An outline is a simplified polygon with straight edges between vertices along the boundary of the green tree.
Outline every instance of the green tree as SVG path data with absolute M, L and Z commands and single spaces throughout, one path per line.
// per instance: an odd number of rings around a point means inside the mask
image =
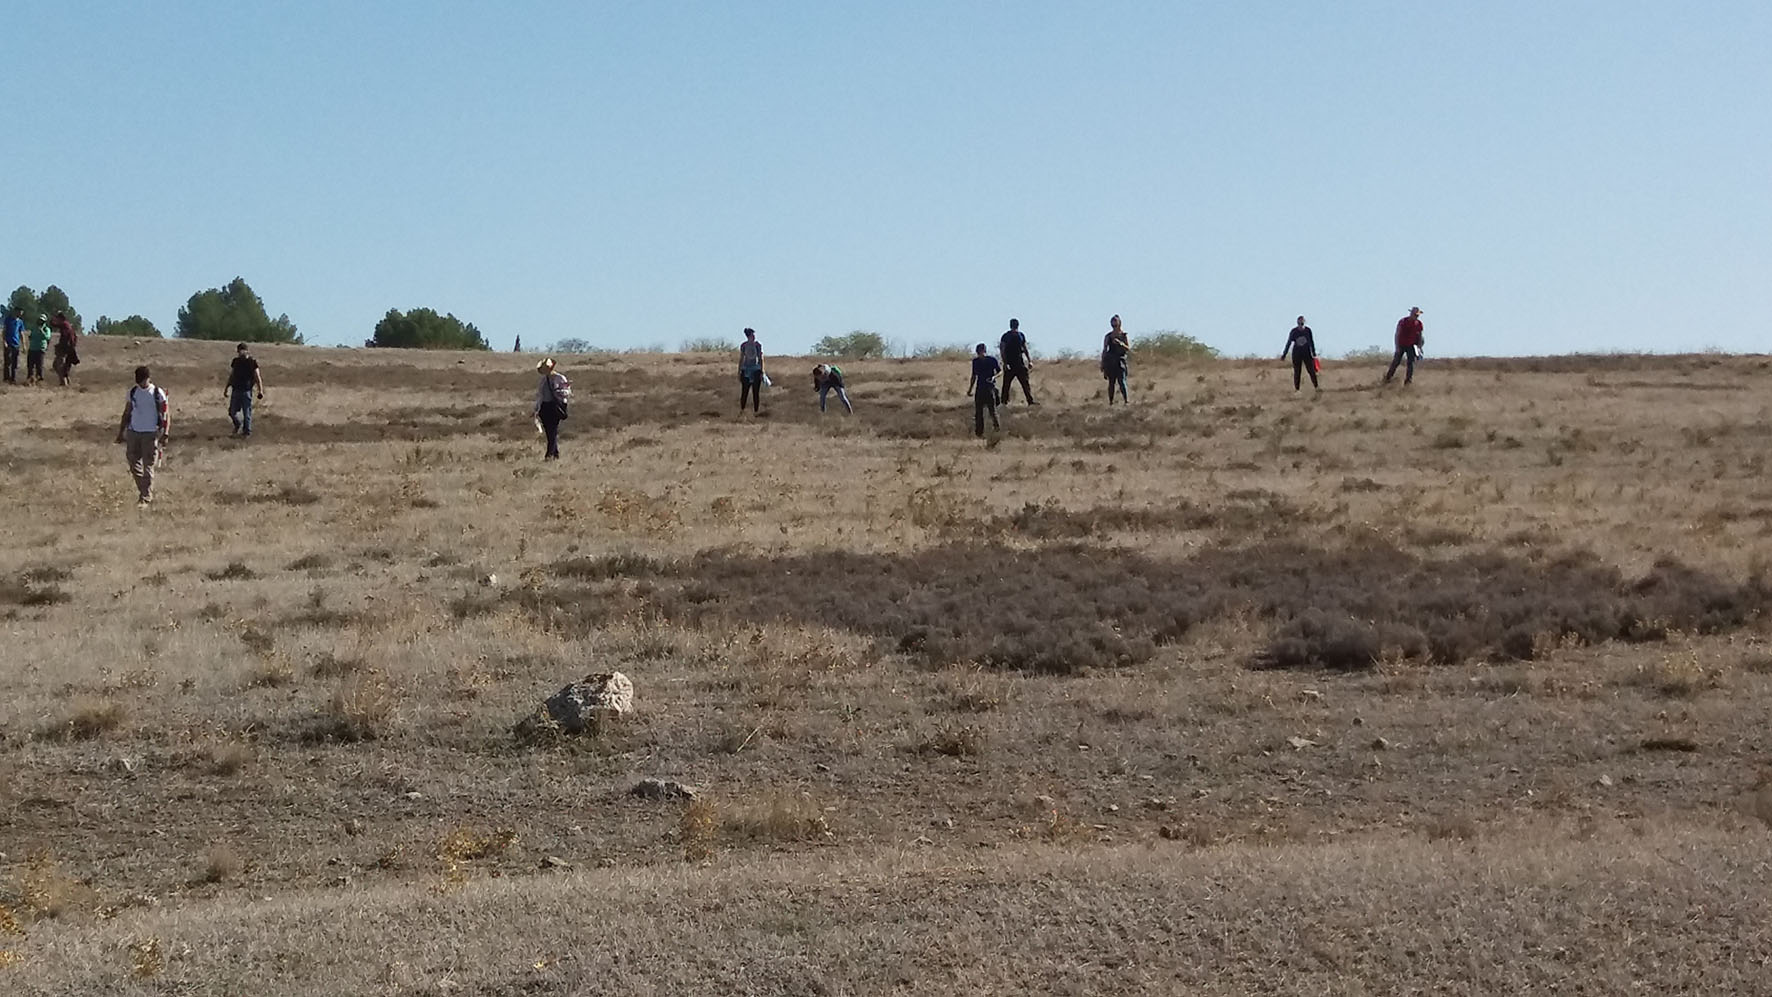
M 391 308 L 375 327 L 372 336 L 365 345 L 371 347 L 394 348 L 489 350 L 490 346 L 479 330 L 470 323 L 464 323 L 451 314 L 440 314 L 429 308 L 418 308 L 406 313 Z
M 38 304 L 41 314 L 46 314 L 53 318 L 58 312 L 63 313 L 76 332 L 82 331 L 83 327 L 81 316 L 72 306 L 65 292 L 57 286 L 51 284 L 39 295 Z
M 98 335 L 143 338 L 162 338 L 162 333 L 151 321 L 140 315 L 133 315 L 120 320 L 114 320 L 102 315 L 96 322 L 93 332 Z
M 560 354 L 586 354 L 595 351 L 593 345 L 583 338 L 570 337 L 556 341 L 548 348 L 548 352 Z
M 861 330 L 856 330 L 844 335 L 827 336 L 813 344 L 812 351 L 815 355 L 835 357 L 852 360 L 877 359 L 890 355 L 890 345 L 879 333 Z
M 42 314 L 37 293 L 29 287 L 21 285 L 10 294 L 7 306 L 10 312 L 17 315 L 28 324 L 35 324 L 39 314 Z
M 1137 357 L 1187 360 L 1205 360 L 1215 358 L 1219 355 L 1219 351 L 1188 334 L 1173 330 L 1163 330 L 1147 334 L 1134 340 L 1133 344 Z
M 224 288 L 214 288 L 195 293 L 178 313 L 174 333 L 178 338 L 228 341 L 302 344 L 303 340 L 286 314 L 273 319 L 269 317 L 262 300 L 241 277 L 237 277 Z

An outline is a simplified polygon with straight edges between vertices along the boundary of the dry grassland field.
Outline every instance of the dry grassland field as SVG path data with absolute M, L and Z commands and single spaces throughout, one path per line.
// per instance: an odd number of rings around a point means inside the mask
M 535 356 L 262 348 L 268 391 L 252 440 L 231 440 L 221 387 L 232 344 L 93 340 L 75 387 L 0 390 L 0 994 L 1740 994 L 1772 992 L 1772 578 L 1772 361 L 1720 356 L 1428 361 L 1412 387 L 1377 388 L 1382 363 L 1325 362 L 1323 394 L 1292 393 L 1289 367 L 1258 361 L 1134 362 L 1131 407 L 1107 408 L 1091 361 L 1037 365 L 1038 408 L 1007 406 L 998 438 L 973 439 L 964 359 L 846 363 L 856 414 L 819 414 L 803 361 L 776 359 L 763 416 L 739 418 L 733 357 L 634 355 L 562 358 L 576 389 L 560 462 L 546 464 L 529 413 Z M 114 429 L 137 362 L 172 395 L 173 437 L 152 508 L 139 512 Z M 609 670 L 632 677 L 635 709 L 580 736 L 512 729 L 566 683 Z M 633 796 L 648 777 L 692 786 L 694 800 Z

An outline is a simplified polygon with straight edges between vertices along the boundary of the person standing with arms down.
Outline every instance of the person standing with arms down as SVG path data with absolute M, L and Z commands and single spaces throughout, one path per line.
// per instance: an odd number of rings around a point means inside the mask
M 754 329 L 746 328 L 742 331 L 746 340 L 739 347 L 739 370 L 741 385 L 741 397 L 739 409 L 741 415 L 748 398 L 754 415 L 759 411 L 761 390 L 765 382 L 764 355 Z
M 26 362 L 26 384 L 41 383 L 45 380 L 43 370 L 43 359 L 53 333 L 47 316 L 40 314 L 36 325 L 30 328 Z
M 3 327 L 0 331 L 0 337 L 4 343 L 3 378 L 5 383 L 17 384 L 17 374 L 25 327 L 22 317 L 14 310 L 8 309 L 5 313 Z
M 1002 404 L 1007 405 L 1010 400 L 1014 383 L 1019 380 L 1026 403 L 1031 406 L 1039 404 L 1032 398 L 1029 380 L 1031 365 L 1031 355 L 1025 335 L 1020 331 L 1018 319 L 1011 318 L 1008 328 L 999 341 L 999 353 L 1004 369 L 1004 377 L 1002 385 Z
M 534 408 L 534 415 L 541 426 L 546 438 L 546 449 L 543 460 L 558 460 L 560 456 L 558 441 L 560 423 L 567 418 L 571 389 L 568 379 L 556 370 L 556 361 L 552 358 L 546 358 L 538 363 L 537 372 L 541 375 Z
M 846 393 L 846 378 L 840 366 L 821 364 L 815 366 L 812 372 L 813 385 L 819 396 L 819 409 L 821 413 L 825 412 L 828 393 L 834 390 L 845 409 L 846 414 L 853 414 L 853 407 Z
M 259 362 L 249 354 L 248 344 L 242 343 L 237 346 L 237 356 L 232 360 L 226 386 L 224 392 L 229 401 L 229 416 L 233 426 L 233 435 L 248 437 L 252 436 L 253 414 L 253 397 L 255 392 L 259 400 L 264 399 L 264 387 Z
M 983 438 L 985 416 L 988 410 L 993 431 L 1001 430 L 997 412 L 996 377 L 1002 366 L 997 359 L 989 355 L 987 345 L 980 342 L 975 349 L 975 355 L 971 362 L 971 373 L 967 393 L 975 398 L 975 435 Z
M 135 383 L 129 392 L 120 423 L 116 442 L 126 446 L 126 459 L 139 492 L 138 507 L 147 507 L 151 502 L 156 466 L 168 441 L 169 423 L 169 407 L 166 393 L 152 383 L 148 366 L 140 366 L 135 369 Z
M 1302 374 L 1308 373 L 1314 389 L 1320 391 L 1317 369 L 1317 355 L 1312 331 L 1306 324 L 1304 316 L 1299 316 L 1296 325 L 1290 332 L 1280 359 L 1285 359 L 1290 352 L 1292 358 L 1295 392 L 1301 389 Z
M 1129 357 L 1131 350 L 1128 336 L 1124 330 L 1120 316 L 1114 314 L 1110 321 L 1110 330 L 1104 337 L 1101 366 L 1104 377 L 1108 383 L 1108 404 L 1112 406 L 1116 385 L 1123 402 L 1129 404 L 1127 393 L 1127 380 L 1129 369 Z
M 1397 322 L 1395 337 L 1395 353 L 1382 382 L 1387 384 L 1392 381 L 1399 365 L 1406 362 L 1405 386 L 1412 383 L 1415 364 L 1421 348 L 1424 344 L 1423 325 L 1420 319 L 1421 311 L 1420 307 L 1412 307 L 1407 315 Z
M 49 324 L 57 333 L 54 349 L 55 360 L 52 366 L 58 376 L 58 382 L 61 387 L 70 385 L 74 367 L 80 363 L 77 349 L 78 335 L 64 313 L 59 310 Z

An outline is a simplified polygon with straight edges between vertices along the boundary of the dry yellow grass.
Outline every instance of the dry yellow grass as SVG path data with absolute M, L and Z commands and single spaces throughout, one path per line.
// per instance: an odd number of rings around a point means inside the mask
M 1138 368 L 1131 408 L 1107 410 L 1089 363 L 1037 367 L 1038 409 L 1010 406 L 996 446 L 971 439 L 963 365 L 935 360 L 848 364 L 856 415 L 826 414 L 782 375 L 763 419 L 738 419 L 730 366 L 713 357 L 606 356 L 568 369 L 579 388 L 559 465 L 542 465 L 521 358 L 264 349 L 273 391 L 251 441 L 231 441 L 218 390 L 228 344 L 96 343 L 77 391 L 0 391 L 7 494 L 57 496 L 1 524 L 0 904 L 20 933 L 0 939 L 3 992 L 577 992 L 594 977 L 611 992 L 1197 992 L 1752 992 L 1770 959 L 1762 856 L 1772 827 L 1759 744 L 1772 721 L 1772 646 L 1760 607 L 1772 510 L 1765 474 L 1767 360 L 1714 357 L 1432 362 L 1411 389 L 1374 390 L 1380 370 L 1329 364 L 1322 397 L 1294 396 L 1280 368 L 1248 361 Z M 142 513 L 107 429 L 136 362 L 173 394 L 174 438 L 153 509 Z M 518 744 L 510 726 L 567 681 L 612 669 L 634 678 L 637 710 L 591 739 Z M 688 805 L 634 800 L 626 790 L 649 775 L 706 788 Z M 592 925 L 624 941 L 586 947 Z

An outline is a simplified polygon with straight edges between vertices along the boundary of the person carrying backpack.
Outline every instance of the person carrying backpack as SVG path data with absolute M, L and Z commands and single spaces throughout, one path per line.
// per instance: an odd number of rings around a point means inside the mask
M 741 391 L 740 410 L 741 415 L 748 399 L 754 415 L 759 411 L 761 388 L 767 383 L 765 371 L 763 350 L 754 329 L 746 328 L 742 331 L 746 340 L 739 347 Z
M 156 465 L 163 455 L 169 432 L 169 406 L 166 393 L 152 383 L 148 366 L 138 366 L 135 370 L 135 383 L 129 391 L 120 423 L 116 442 L 126 446 L 126 459 L 139 492 L 138 507 L 145 507 L 151 504 Z
M 971 362 L 971 373 L 967 393 L 975 398 L 975 434 L 981 438 L 984 434 L 984 419 L 988 410 L 993 431 L 1000 429 L 997 411 L 997 396 L 996 377 L 1002 367 L 997 359 L 989 355 L 987 345 L 980 342 L 975 349 L 975 355 Z
M 571 389 L 568 379 L 556 370 L 556 361 L 552 358 L 545 358 L 537 364 L 537 371 L 541 375 L 534 408 L 534 416 L 540 424 L 546 437 L 546 450 L 543 460 L 558 460 L 560 456 L 558 441 L 560 423 L 567 418 Z
M 59 386 L 68 386 L 71 382 L 73 367 L 81 363 L 77 352 L 78 334 L 63 312 L 58 311 L 49 324 L 58 333 L 54 348 L 55 359 L 52 366 L 58 377 Z
M 821 363 L 815 366 L 812 372 L 813 385 L 819 396 L 820 413 L 826 411 L 827 394 L 834 390 L 844 407 L 847 414 L 853 414 L 853 408 L 845 390 L 845 376 L 840 367 Z
M 1290 352 L 1292 359 L 1295 391 L 1301 390 L 1301 374 L 1308 373 L 1314 389 L 1320 391 L 1317 369 L 1317 356 L 1312 330 L 1306 325 L 1304 316 L 1299 316 L 1296 325 L 1290 332 L 1280 359 L 1285 359 Z
M 1019 380 L 1026 403 L 1031 406 L 1040 404 L 1033 399 L 1029 382 L 1029 375 L 1031 368 L 1031 355 L 1025 335 L 1020 331 L 1018 318 L 1009 320 L 1009 328 L 999 340 L 999 355 L 1004 368 L 1004 377 L 1002 387 L 1002 404 L 1008 404 L 1014 383 Z

